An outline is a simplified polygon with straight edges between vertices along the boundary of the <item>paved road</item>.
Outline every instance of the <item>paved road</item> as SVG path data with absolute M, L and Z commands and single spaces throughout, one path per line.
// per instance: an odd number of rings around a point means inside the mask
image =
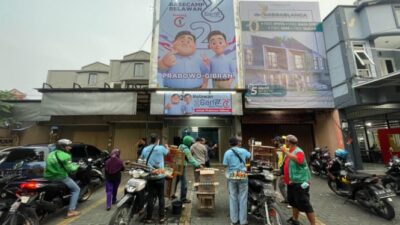
M 393 198 L 397 217 L 392 221 L 388 221 L 377 216 L 372 212 L 367 209 L 361 207 L 355 203 L 351 202 L 344 204 L 345 199 L 335 195 L 328 187 L 325 179 L 317 177 L 312 177 L 311 198 L 320 225 L 335 225 L 339 224 L 344 225 L 389 225 L 400 224 L 400 197 Z M 221 171 L 218 172 L 218 180 L 220 184 L 217 189 L 216 202 L 216 209 L 214 213 L 200 213 L 197 209 L 197 199 L 192 193 L 193 188 L 190 188 L 189 194 L 192 198 L 192 204 L 186 205 L 182 217 L 172 216 L 169 209 L 168 213 L 169 217 L 168 222 L 169 225 L 176 224 L 211 225 L 229 225 L 229 212 L 227 186 L 222 167 L 220 167 Z M 46 225 L 107 225 L 114 209 L 108 212 L 105 209 L 105 193 L 103 188 L 99 188 L 94 194 L 90 200 L 80 205 L 79 208 L 83 214 L 77 218 L 71 219 L 64 219 L 65 211 L 58 212 L 47 219 L 43 224 Z M 249 216 L 249 224 L 254 225 L 263 224 Z M 281 205 L 286 214 L 290 216 L 290 210 L 283 205 Z M 307 224 L 304 214 L 301 218 L 302 224 Z M 192 171 L 189 171 L 189 180 L 193 180 Z M 133 224 L 142 224 L 136 220 Z

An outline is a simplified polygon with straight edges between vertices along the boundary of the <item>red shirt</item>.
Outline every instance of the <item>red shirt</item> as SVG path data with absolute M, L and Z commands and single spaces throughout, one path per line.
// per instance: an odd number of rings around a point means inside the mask
M 289 184 L 291 183 L 289 176 L 289 157 L 286 156 L 285 158 L 284 167 L 284 183 L 288 185 Z M 302 152 L 298 152 L 296 155 L 297 159 L 299 163 L 299 165 L 303 163 L 304 159 L 304 154 Z M 297 147 L 292 147 L 291 149 L 290 147 L 289 153 L 292 153 L 296 148 Z

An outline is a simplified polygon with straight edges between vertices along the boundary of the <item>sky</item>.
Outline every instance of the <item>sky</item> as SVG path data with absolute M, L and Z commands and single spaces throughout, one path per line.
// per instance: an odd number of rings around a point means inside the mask
M 153 16 L 153 0 L 29 0 L 0 0 L 0 90 L 10 90 L 15 88 L 27 94 L 27 99 L 37 99 L 42 96 L 34 88 L 41 88 L 46 79 L 48 70 L 78 70 L 82 67 L 97 61 L 107 64 L 114 59 L 120 59 L 124 56 L 140 50 L 150 51 Z M 319 0 L 320 6 L 321 18 L 325 18 L 337 5 L 352 5 L 355 0 Z M 303 0 L 291 0 L 295 1 L 305 1 Z

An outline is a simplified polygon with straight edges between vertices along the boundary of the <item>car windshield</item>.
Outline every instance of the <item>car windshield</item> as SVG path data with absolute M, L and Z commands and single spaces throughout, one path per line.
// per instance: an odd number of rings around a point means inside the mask
M 38 156 L 34 149 L 30 148 L 19 148 L 11 151 L 8 155 L 5 161 L 5 162 L 9 162 L 26 161 L 34 161 L 38 159 Z

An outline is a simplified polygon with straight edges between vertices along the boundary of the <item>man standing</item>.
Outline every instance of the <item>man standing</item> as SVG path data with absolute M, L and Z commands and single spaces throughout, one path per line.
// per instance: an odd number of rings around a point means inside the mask
M 165 174 L 161 172 L 164 167 L 164 156 L 168 154 L 169 150 L 168 145 L 163 146 L 159 145 L 160 140 L 158 135 L 154 133 L 150 135 L 150 145 L 144 148 L 140 158 L 146 160 L 146 165 L 152 169 L 151 174 L 153 175 L 149 179 L 147 185 L 149 192 L 147 207 L 147 215 L 145 223 L 149 224 L 150 223 L 154 224 L 152 217 L 155 199 L 158 197 L 159 205 L 159 223 L 161 224 L 166 221 L 165 214 L 164 184 L 165 180 Z
M 190 147 L 190 151 L 196 161 L 202 165 L 204 167 L 205 165 L 207 153 L 207 150 L 204 144 L 204 138 L 197 137 L 196 142 Z M 199 182 L 200 178 L 200 173 L 195 171 L 194 169 L 194 174 L 195 182 Z
M 233 137 L 228 140 L 231 148 L 226 151 L 224 155 L 223 163 L 227 168 L 227 173 L 226 173 L 228 180 L 229 195 L 230 217 L 232 225 L 243 225 L 247 224 L 247 206 L 248 186 L 248 182 L 247 177 L 242 175 L 246 172 L 245 160 L 251 157 L 250 152 L 243 148 L 240 148 L 241 142 L 237 137 Z M 236 179 L 240 177 L 243 179 Z M 238 176 L 236 175 L 241 174 Z
M 181 182 L 180 189 L 180 200 L 184 203 L 191 203 L 191 200 L 187 199 L 186 194 L 187 196 L 187 179 L 186 172 L 187 162 L 189 162 L 195 168 L 197 168 L 202 167 L 199 162 L 197 162 L 195 158 L 192 155 L 189 148 L 193 144 L 194 140 L 191 136 L 185 136 L 183 139 L 183 143 L 177 148 L 185 154 L 185 164 L 183 169 L 183 173 L 182 175 L 177 177 L 178 179 L 178 183 L 179 181 Z
M 289 224 L 296 225 L 300 224 L 298 220 L 299 216 L 299 212 L 305 212 L 309 221 L 311 225 L 315 225 L 315 215 L 312 207 L 310 202 L 309 189 L 311 175 L 308 166 L 303 150 L 297 146 L 298 140 L 294 135 L 286 135 L 286 144 L 287 148 L 281 148 L 285 155 L 284 163 L 283 167 L 284 175 L 284 181 L 287 186 L 287 190 L 288 200 L 289 204 L 293 207 L 293 215 L 288 221 Z

